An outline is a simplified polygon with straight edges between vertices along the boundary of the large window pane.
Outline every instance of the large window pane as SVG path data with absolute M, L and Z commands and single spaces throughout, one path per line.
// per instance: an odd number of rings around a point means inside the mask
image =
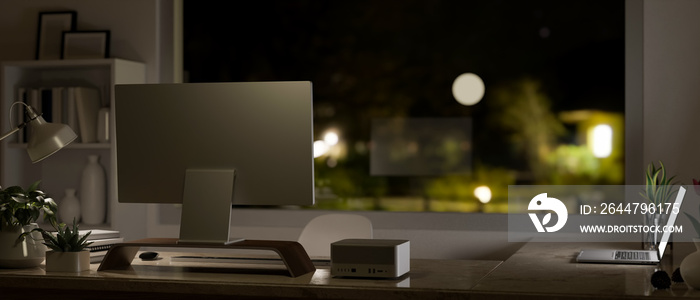
M 314 84 L 316 162 L 317 208 L 355 210 L 507 212 L 507 186 L 514 184 L 622 184 L 624 179 L 624 114 L 624 1 L 344 1 L 265 1 L 239 2 L 185 1 L 185 66 L 191 82 L 298 80 L 311 80 Z M 478 83 L 453 92 L 456 78 L 466 74 L 483 82 L 483 98 Z

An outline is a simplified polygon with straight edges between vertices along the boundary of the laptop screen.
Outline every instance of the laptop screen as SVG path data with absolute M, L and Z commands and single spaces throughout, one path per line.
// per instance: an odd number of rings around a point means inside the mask
M 670 237 L 670 230 L 665 230 L 662 236 L 657 249 L 658 256 L 659 262 L 663 256 L 666 246 Z M 680 210 L 686 190 L 685 188 L 681 186 L 678 191 L 673 207 L 677 207 Z M 675 214 L 672 209 L 672 211 L 667 222 L 667 226 L 674 226 L 679 211 L 675 212 Z

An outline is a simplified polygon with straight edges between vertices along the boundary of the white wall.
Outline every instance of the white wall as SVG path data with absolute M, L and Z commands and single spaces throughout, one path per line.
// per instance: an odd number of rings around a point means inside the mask
M 34 0 L 30 1 L 10 0 L 0 0 L 0 61 L 15 60 L 33 60 L 35 56 L 39 12 L 52 11 L 73 10 L 77 11 L 77 30 L 111 30 L 111 56 L 147 63 L 147 82 L 176 82 L 181 79 L 182 62 L 181 43 L 181 14 L 182 0 L 60 0 Z
M 35 60 L 39 12 L 72 10 L 77 12 L 77 30 L 110 30 L 110 56 L 146 63 L 146 82 L 151 83 L 182 82 L 182 0 L 34 0 L 30 1 L 12 0 L 0 0 L 0 61 L 27 60 Z M 137 205 L 131 205 L 129 211 L 123 217 L 112 220 L 127 237 L 140 238 L 144 237 L 146 220 L 145 205 L 140 209 Z M 0 116 L 0 121 L 6 122 L 5 116 Z
M 411 254 L 412 258 L 437 259 L 471 259 L 504 260 L 521 247 L 524 243 L 509 243 L 507 233 L 507 215 L 503 214 L 438 213 L 390 212 L 369 212 L 345 212 L 364 215 L 371 220 L 374 228 L 374 238 L 385 239 L 406 239 L 411 241 Z M 272 240 L 296 240 L 307 223 L 316 216 L 328 213 L 343 213 L 335 211 L 248 209 L 235 209 L 232 218 L 232 235 L 237 238 Z M 177 237 L 179 228 L 176 220 L 163 221 L 159 220 L 158 206 L 167 212 L 167 218 L 179 209 L 170 204 L 151 204 L 149 210 L 149 231 L 147 235 L 151 237 Z
M 700 178 L 700 98 L 700 1 L 692 0 L 645 0 L 644 4 L 643 65 L 643 155 L 645 167 L 649 162 L 662 160 L 672 174 L 676 174 L 679 181 L 685 184 L 692 184 L 692 178 Z

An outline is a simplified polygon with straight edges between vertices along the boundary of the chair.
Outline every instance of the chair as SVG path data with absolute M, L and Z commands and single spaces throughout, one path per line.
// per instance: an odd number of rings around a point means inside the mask
M 326 214 L 314 218 L 305 226 L 299 237 L 298 241 L 305 249 L 308 255 L 313 258 L 317 257 L 330 258 L 330 244 L 339 240 L 352 238 L 365 239 L 371 239 L 373 236 L 373 230 L 371 221 L 366 217 L 360 215 L 348 214 Z

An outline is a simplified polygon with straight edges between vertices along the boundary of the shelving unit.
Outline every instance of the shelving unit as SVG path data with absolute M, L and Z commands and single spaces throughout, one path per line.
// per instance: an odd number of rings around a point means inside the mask
M 115 217 L 117 201 L 116 160 L 114 113 L 112 108 L 109 118 L 109 141 L 105 143 L 86 143 L 75 142 L 41 162 L 32 165 L 26 152 L 26 145 L 17 143 L 15 137 L 10 137 L 0 143 L 0 183 L 3 187 L 17 185 L 25 187 L 36 181 L 41 180 L 41 189 L 57 201 L 64 197 L 66 188 L 79 189 L 81 174 L 89 155 L 100 155 L 100 163 L 105 169 L 107 180 L 107 203 L 108 210 L 106 223 L 98 227 L 111 228 L 110 221 Z M 2 63 L 0 77 L 0 132 L 5 133 L 11 129 L 9 119 L 11 104 L 17 100 L 17 87 L 87 86 L 97 88 L 100 92 L 103 106 L 114 107 L 114 84 L 125 84 L 145 83 L 146 67 L 143 63 L 114 58 L 110 59 L 30 61 L 11 61 Z

